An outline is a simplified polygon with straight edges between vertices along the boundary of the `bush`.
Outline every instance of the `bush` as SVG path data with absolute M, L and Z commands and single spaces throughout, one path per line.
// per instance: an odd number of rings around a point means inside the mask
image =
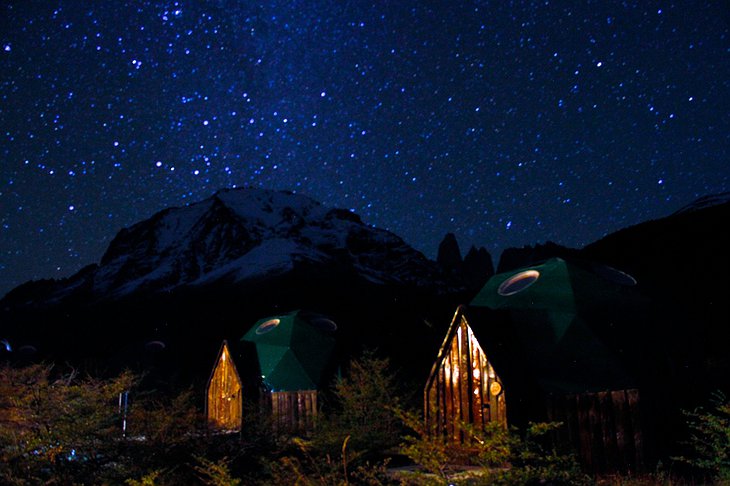
M 711 397 L 712 407 L 709 411 L 700 406 L 692 411 L 684 411 L 691 438 L 684 444 L 688 447 L 688 455 L 672 458 L 697 468 L 710 477 L 715 482 L 730 483 L 730 401 L 722 392 L 718 391 Z
M 94 477 L 98 470 L 110 465 L 117 454 L 122 433 L 120 418 L 116 404 L 119 393 L 133 387 L 137 379 L 130 373 L 124 373 L 111 380 L 101 380 L 88 377 L 81 379 L 74 371 L 54 377 L 51 365 L 35 365 L 23 368 L 3 367 L 0 371 L 0 477 L 6 484 L 29 484 L 47 482 L 60 482 L 64 483 L 83 482 L 87 478 Z
M 377 357 L 371 352 L 367 352 L 361 358 L 351 362 L 349 372 L 345 378 L 338 379 L 334 386 L 335 407 L 319 421 L 313 437 L 313 446 L 324 453 L 333 456 L 339 453 L 346 438 L 352 457 L 372 459 L 382 456 L 384 452 L 395 449 L 399 445 L 402 425 L 395 412 L 400 406 L 401 401 L 396 384 L 396 378 L 391 370 L 387 359 Z
M 105 483 L 120 484 L 131 477 L 129 484 L 174 484 L 192 476 L 192 469 L 178 466 L 186 463 L 194 453 L 200 454 L 207 446 L 205 436 L 197 426 L 201 423 L 200 415 L 192 404 L 192 394 L 188 390 L 169 400 L 135 393 L 125 416 L 119 405 L 119 393 L 136 389 L 140 379 L 129 371 L 108 379 L 79 376 L 77 372 L 57 373 L 51 365 L 33 365 L 22 368 L 0 367 L 0 483 L 11 485 L 38 484 L 94 484 Z M 125 417 L 128 423 L 127 434 L 123 434 L 122 421 Z
M 459 477 L 459 484 L 588 484 L 588 478 L 581 473 L 579 466 L 573 455 L 560 453 L 554 448 L 547 448 L 544 444 L 547 433 L 562 425 L 558 423 L 548 423 L 530 424 L 522 437 L 515 428 L 509 429 L 497 423 L 490 423 L 483 430 L 470 424 L 461 424 L 460 429 L 464 432 L 465 440 L 462 444 L 445 437 L 436 430 L 426 428 L 417 414 L 401 412 L 400 416 L 408 427 L 416 434 L 407 435 L 401 450 L 408 457 L 424 469 L 425 474 L 417 472 L 406 476 L 406 480 L 411 481 L 415 484 L 441 484 L 453 482 Z
M 198 476 L 205 485 L 210 486 L 240 486 L 242 481 L 232 476 L 230 470 L 228 458 L 222 458 L 215 462 L 201 456 L 195 456 L 196 463 L 193 467 Z
M 284 449 L 277 454 L 278 458 L 262 457 L 262 463 L 269 471 L 271 484 L 324 485 L 340 485 L 357 484 L 378 485 L 387 483 L 385 464 L 388 451 L 395 451 L 400 440 L 401 424 L 394 411 L 400 404 L 395 378 L 390 369 L 388 360 L 376 357 L 372 352 L 367 352 L 360 358 L 351 362 L 346 376 L 337 380 L 333 387 L 333 402 L 331 409 L 320 416 L 310 440 L 297 437 L 282 445 Z
M 300 486 L 333 486 L 356 485 L 381 486 L 389 483 L 386 469 L 387 461 L 373 465 L 366 461 L 357 465 L 353 464 L 353 456 L 348 453 L 349 436 L 342 442 L 340 454 L 333 456 L 313 448 L 312 443 L 294 438 L 293 443 L 298 449 L 282 456 L 279 460 L 271 465 L 271 481 L 264 483 L 273 485 L 292 484 Z

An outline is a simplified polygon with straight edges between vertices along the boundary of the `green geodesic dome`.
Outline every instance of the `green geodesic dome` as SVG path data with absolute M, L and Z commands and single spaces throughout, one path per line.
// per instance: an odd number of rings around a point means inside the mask
M 259 320 L 240 340 L 254 344 L 264 385 L 273 391 L 318 390 L 326 378 L 326 371 L 332 360 L 335 344 L 333 333 L 336 327 L 332 322 L 320 316 L 314 316 L 298 310 L 287 314 L 267 317 Z
M 612 329 L 625 327 L 636 320 L 637 297 L 633 286 L 637 283 L 631 276 L 610 267 L 589 262 L 575 261 L 553 258 L 543 263 L 498 274 L 492 277 L 472 301 L 470 306 L 498 311 L 506 318 L 500 323 L 479 322 L 475 324 L 477 335 L 489 335 L 489 326 L 508 326 L 510 333 L 520 345 L 519 354 L 522 359 L 532 361 L 535 376 L 545 387 L 566 390 L 583 390 L 617 385 L 629 380 L 619 361 L 615 347 L 610 343 Z

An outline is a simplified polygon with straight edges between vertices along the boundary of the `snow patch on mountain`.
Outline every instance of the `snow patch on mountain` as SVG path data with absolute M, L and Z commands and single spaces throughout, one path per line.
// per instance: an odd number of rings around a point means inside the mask
M 721 193 L 704 196 L 698 199 L 678 210 L 673 214 L 681 214 L 695 211 L 706 208 L 723 204 L 730 202 L 730 191 Z
M 220 267 L 206 274 L 194 281 L 191 285 L 203 285 L 221 280 L 238 282 L 264 275 L 271 276 L 284 273 L 294 268 L 294 256 L 303 251 L 295 242 L 283 239 L 272 239 L 250 250 L 247 254 Z
M 308 197 L 293 193 L 247 188 L 220 191 L 208 199 L 183 207 L 166 209 L 141 222 L 120 231 L 110 244 L 99 265 L 52 285 L 45 293 L 45 301 L 62 300 L 78 292 L 88 292 L 95 298 L 115 298 L 139 292 L 165 292 L 179 287 L 237 283 L 279 275 L 301 268 L 335 268 L 355 274 L 370 282 L 428 286 L 447 286 L 437 266 L 394 234 L 364 224 L 357 215 L 347 210 L 329 208 Z

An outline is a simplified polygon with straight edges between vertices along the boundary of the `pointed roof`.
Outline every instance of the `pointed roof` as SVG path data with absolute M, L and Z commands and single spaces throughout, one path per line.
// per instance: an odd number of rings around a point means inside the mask
M 229 361 L 235 374 L 240 382 L 240 376 L 237 369 L 235 361 L 230 351 L 229 345 L 227 340 L 223 340 L 216 356 L 216 358 L 209 377 L 207 383 L 207 387 L 210 387 L 210 384 L 214 377 L 222 358 L 225 361 Z

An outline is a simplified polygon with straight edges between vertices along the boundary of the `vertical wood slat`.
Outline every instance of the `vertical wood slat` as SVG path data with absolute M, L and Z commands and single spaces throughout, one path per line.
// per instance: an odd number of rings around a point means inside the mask
M 278 431 L 280 427 L 278 422 L 279 418 L 278 407 L 278 398 L 275 393 L 267 394 L 270 402 L 272 415 L 272 421 L 271 419 L 272 426 L 275 432 L 279 432 Z
M 602 428 L 603 449 L 606 462 L 604 471 L 613 471 L 620 470 L 622 466 L 617 442 L 614 411 L 611 392 L 600 392 L 597 394 L 600 405 L 600 421 Z
M 627 400 L 629 407 L 629 412 L 631 419 L 631 423 L 634 434 L 633 435 L 633 440 L 635 448 L 637 472 L 643 472 L 644 467 L 643 444 L 643 439 L 640 421 L 639 395 L 639 391 L 635 389 L 627 390 Z
M 605 454 L 603 449 L 602 432 L 602 427 L 600 411 L 600 403 L 597 394 L 590 393 L 585 395 L 590 402 L 589 414 L 590 426 L 591 446 L 594 463 L 594 471 L 602 473 L 605 471 Z
M 307 429 L 307 418 L 305 412 L 305 403 L 304 405 L 305 396 L 297 392 L 296 399 L 297 422 L 294 429 L 298 431 Z
M 464 407 L 463 419 L 465 423 L 474 423 L 474 416 L 472 402 L 472 393 L 473 381 L 471 361 L 471 355 L 469 345 L 468 329 L 462 319 L 461 330 L 462 328 L 462 341 L 460 350 L 462 371 L 465 375 L 461 381 L 462 385 L 463 408 Z
M 310 416 L 312 417 L 312 421 L 311 425 L 313 431 L 317 424 L 318 414 L 318 392 L 314 391 L 311 395 L 310 410 Z
M 449 353 L 445 356 L 443 369 L 443 376 L 444 408 L 446 420 L 446 433 L 448 437 L 453 437 L 453 408 L 451 388 L 450 349 Z
M 628 473 L 643 472 L 643 450 L 639 411 L 639 390 L 632 389 L 580 394 L 566 397 L 564 408 L 568 439 L 576 448 L 584 468 L 593 473 L 617 472 Z M 553 400 L 553 408 L 558 407 L 559 400 Z M 553 411 L 553 417 L 557 417 L 557 411 Z
M 589 412 L 590 429 L 591 445 L 594 467 L 596 472 L 605 472 L 606 468 L 606 456 L 602 439 L 603 435 L 601 410 L 600 409 L 600 400 L 598 394 L 592 393 L 586 395 L 590 405 Z
M 318 392 L 315 390 L 302 390 L 296 391 L 271 392 L 269 395 L 271 404 L 270 409 L 273 416 L 272 423 L 276 431 L 280 433 L 310 433 L 314 428 L 318 411 L 317 404 L 317 398 Z
M 432 394 L 435 393 L 436 398 L 435 402 L 431 397 L 431 395 L 425 397 L 426 403 L 424 403 L 424 407 L 428 414 L 433 417 L 435 423 L 430 430 L 438 431 L 440 433 L 443 426 L 445 434 L 445 421 L 443 417 L 445 413 L 445 409 L 443 371 L 443 365 L 436 370 L 437 377 L 435 384 L 435 392 L 432 388 Z
M 587 466 L 589 470 L 593 470 L 594 464 L 591 444 L 592 444 L 590 432 L 591 431 L 589 414 L 590 402 L 590 398 L 585 395 L 576 395 L 575 398 L 577 404 L 578 422 L 578 429 L 580 449 L 580 454 L 583 463 Z
M 610 391 L 614 415 L 614 424 L 617 452 L 618 456 L 617 461 L 620 473 L 625 474 L 633 471 L 633 458 L 634 454 L 633 443 L 633 437 L 629 438 L 627 434 L 627 427 L 630 431 L 630 423 L 628 415 L 628 409 L 626 401 L 626 390 Z
M 471 353 L 471 375 L 470 379 L 473 384 L 471 388 L 471 393 L 473 416 L 473 422 L 479 427 L 485 426 L 483 403 L 483 388 L 482 383 L 484 370 L 481 365 L 481 354 L 478 347 L 472 346 L 473 336 L 469 331 L 469 345 Z
M 447 423 L 446 395 L 445 390 L 445 372 L 443 366 L 438 370 L 437 398 L 438 397 L 437 401 L 426 405 L 436 416 L 438 421 L 437 425 L 436 432 L 442 435 L 448 434 Z
M 458 378 L 458 359 L 455 358 L 456 348 L 458 341 L 458 332 L 449 350 L 449 378 L 448 387 L 450 403 L 450 411 L 452 435 L 452 439 L 457 441 L 459 440 L 457 423 L 460 415 L 460 411 L 458 405 L 458 388 L 457 384 Z
M 565 405 L 565 412 L 568 431 L 567 431 L 569 443 L 577 444 L 580 453 L 580 432 L 579 413 L 577 396 L 568 396 L 563 398 L 563 402 Z

